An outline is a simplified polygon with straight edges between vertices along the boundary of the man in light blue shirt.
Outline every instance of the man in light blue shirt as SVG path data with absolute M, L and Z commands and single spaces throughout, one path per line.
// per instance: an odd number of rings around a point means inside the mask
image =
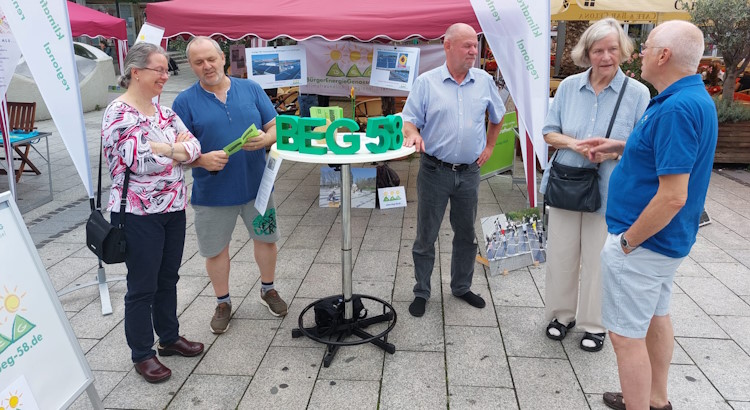
M 473 68 L 477 55 L 477 34 L 470 25 L 457 23 L 447 29 L 444 39 L 446 64 L 423 74 L 416 79 L 403 111 L 404 146 L 415 146 L 417 152 L 422 152 L 417 185 L 419 201 L 418 205 L 417 234 L 413 248 L 416 284 L 414 288 L 415 298 L 408 310 L 415 317 L 423 316 L 430 293 L 430 280 L 435 258 L 435 243 L 448 201 L 451 205 L 450 220 L 454 234 L 451 263 L 451 293 L 477 308 L 485 307 L 485 300 L 470 290 L 477 251 L 474 226 L 477 210 L 480 168 L 490 157 L 500 131 L 505 108 L 492 76 L 481 70 Z M 485 115 L 489 112 L 490 125 L 485 133 Z

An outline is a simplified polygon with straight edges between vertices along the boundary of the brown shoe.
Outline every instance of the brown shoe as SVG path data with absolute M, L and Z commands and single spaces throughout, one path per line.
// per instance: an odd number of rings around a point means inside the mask
M 228 329 L 231 316 L 232 307 L 231 303 L 223 302 L 216 305 L 214 316 L 213 317 L 210 324 L 210 328 L 213 334 L 220 334 L 224 333 Z
M 145 380 L 150 383 L 157 383 L 162 382 L 170 378 L 171 374 L 171 370 L 161 363 L 156 356 L 152 356 L 151 358 L 135 363 L 135 369 L 138 374 L 142 375 Z
M 603 395 L 603 400 L 606 405 L 611 408 L 617 410 L 626 410 L 623 396 L 621 392 L 605 392 Z M 668 402 L 665 406 L 658 408 L 650 406 L 650 410 L 672 410 L 671 402 Z
M 271 289 L 264 294 L 261 290 L 261 303 L 266 306 L 271 314 L 278 317 L 286 315 L 288 311 L 288 307 L 285 301 L 280 297 L 278 293 L 275 289 Z
M 204 344 L 197 342 L 191 342 L 181 336 L 177 341 L 163 348 L 160 343 L 157 350 L 160 356 L 164 356 L 179 355 L 185 357 L 191 357 L 196 356 L 202 353 L 204 349 Z

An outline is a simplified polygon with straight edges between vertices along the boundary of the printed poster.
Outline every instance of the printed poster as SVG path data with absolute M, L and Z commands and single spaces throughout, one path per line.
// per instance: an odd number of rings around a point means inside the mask
M 248 78 L 257 82 L 265 89 L 269 89 L 303 85 L 307 83 L 307 66 L 306 51 L 304 46 L 296 45 L 290 46 L 247 48 L 245 50 L 246 56 L 245 61 L 250 63 L 250 69 L 248 72 Z
M 407 205 L 405 189 L 403 186 L 395 186 L 397 187 L 379 188 L 378 190 L 378 194 L 380 206 L 380 209 L 387 209 L 401 207 L 406 207 Z
M 351 197 L 351 208 L 375 208 L 376 202 L 376 168 L 361 168 L 351 167 L 352 178 Z M 334 170 L 333 168 L 323 166 L 320 171 L 320 186 L 319 207 L 340 207 L 341 203 L 341 192 L 342 188 L 340 171 Z
M 0 409 L 13 409 L 34 410 L 38 410 L 39 408 L 26 379 L 25 376 L 22 375 L 0 392 Z
M 230 58 L 231 76 L 239 78 L 247 78 L 247 70 L 245 56 L 245 47 L 241 43 L 236 45 L 231 45 L 229 52 Z
M 144 42 L 156 45 L 160 45 L 162 41 L 163 36 L 165 29 L 159 26 L 154 25 L 147 22 L 142 25 L 142 26 L 135 43 Z
M 11 81 L 21 54 L 21 52 L 14 38 L 9 25 L 1 8 L 0 11 L 0 96 L 4 96 Z
M 373 60 L 376 66 L 371 70 L 370 85 L 375 86 L 399 90 L 410 91 L 418 72 L 419 62 L 419 48 L 405 47 L 381 46 L 374 46 L 374 51 Z

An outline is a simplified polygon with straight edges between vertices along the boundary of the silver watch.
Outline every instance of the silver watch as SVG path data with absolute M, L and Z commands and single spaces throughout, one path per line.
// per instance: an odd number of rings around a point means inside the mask
M 630 251 L 634 250 L 639 246 L 631 246 L 626 238 L 625 239 L 624 233 L 623 233 L 620 238 L 620 243 L 622 247 Z

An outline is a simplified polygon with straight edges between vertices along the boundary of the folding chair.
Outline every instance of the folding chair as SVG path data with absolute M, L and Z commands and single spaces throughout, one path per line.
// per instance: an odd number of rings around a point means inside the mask
M 9 127 L 11 131 L 19 130 L 25 132 L 30 132 L 35 129 L 34 124 L 35 118 L 36 102 L 26 103 L 28 102 L 7 102 L 9 123 Z M 21 163 L 19 167 L 16 171 L 16 182 L 19 182 L 23 172 L 32 172 L 37 175 L 42 173 L 28 158 L 31 148 L 31 141 L 13 146 L 13 148 L 20 158 Z M 28 171 L 24 168 L 28 165 L 30 169 Z

